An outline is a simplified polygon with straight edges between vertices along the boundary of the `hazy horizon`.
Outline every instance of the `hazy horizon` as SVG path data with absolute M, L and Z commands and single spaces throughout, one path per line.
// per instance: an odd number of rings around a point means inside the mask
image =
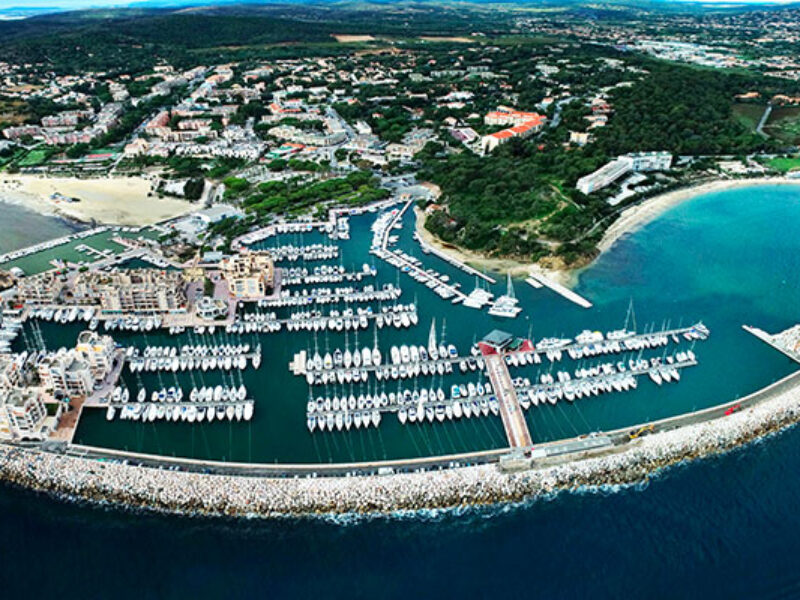
M 221 4 L 278 4 L 287 3 L 286 0 L 272 2 L 265 0 L 115 0 L 0 0 L 0 11 L 8 12 L 13 11 L 34 11 L 40 13 L 49 9 L 53 11 L 62 11 L 101 8 L 195 6 Z M 673 4 L 714 4 L 734 6 L 739 5 L 781 5 L 799 3 L 796 0 L 653 0 L 654 3 Z M 535 4 L 536 0 L 523 0 L 519 3 L 526 3 Z M 288 0 L 289 3 L 302 3 L 302 0 Z

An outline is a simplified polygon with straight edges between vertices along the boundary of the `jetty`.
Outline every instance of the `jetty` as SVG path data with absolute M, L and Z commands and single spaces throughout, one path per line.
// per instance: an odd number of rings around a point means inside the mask
M 480 278 L 489 283 L 494 284 L 496 283 L 495 279 L 448 254 L 429 244 L 417 233 L 415 232 L 413 237 L 419 244 L 424 254 L 431 254 L 453 266 L 469 274 Z
M 536 287 L 535 283 L 539 283 L 540 287 L 544 286 L 559 294 L 565 298 L 586 309 L 590 308 L 594 305 L 589 301 L 573 291 L 562 285 L 538 273 L 530 273 L 529 278 L 525 280 L 531 285 Z
M 425 285 L 444 299 L 452 299 L 453 303 L 463 302 L 467 298 L 466 294 L 459 289 L 459 285 L 449 283 L 448 277 L 440 275 L 431 269 L 424 269 L 421 262 L 400 250 L 389 249 L 392 242 L 391 232 L 395 229 L 401 227 L 400 222 L 403 216 L 413 204 L 413 200 L 408 200 L 401 209 L 382 215 L 376 220 L 372 227 L 374 234 L 370 252 L 381 259 Z
M 531 436 L 511 378 L 502 355 L 498 353 L 492 352 L 484 355 L 486 370 L 499 403 L 502 422 L 511 448 L 530 448 L 533 444 Z
M 772 348 L 780 352 L 795 362 L 800 363 L 800 325 L 797 325 L 778 334 L 772 335 L 758 328 L 746 325 L 742 325 L 743 329 Z

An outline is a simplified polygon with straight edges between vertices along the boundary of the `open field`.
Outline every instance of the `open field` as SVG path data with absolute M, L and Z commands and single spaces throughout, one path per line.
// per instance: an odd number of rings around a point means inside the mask
M 733 104 L 733 114 L 736 120 L 753 132 L 755 132 L 757 126 L 765 110 L 765 106 L 756 104 L 745 103 Z
M 771 167 L 783 173 L 791 171 L 800 170 L 800 157 L 782 157 L 769 160 L 767 164 Z
M 764 129 L 766 133 L 787 143 L 794 144 L 800 142 L 800 107 L 776 107 L 773 111 L 767 124 Z
M 47 152 L 43 150 L 32 150 L 23 158 L 19 161 L 18 166 L 22 168 L 31 167 L 40 165 L 46 161 L 48 157 Z
M 338 42 L 343 43 L 359 43 L 375 41 L 375 37 L 371 35 L 360 35 L 338 34 L 333 34 L 333 36 Z

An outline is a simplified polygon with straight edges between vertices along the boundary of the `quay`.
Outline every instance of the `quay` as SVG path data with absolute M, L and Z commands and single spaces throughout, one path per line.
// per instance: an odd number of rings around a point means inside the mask
M 427 243 L 415 232 L 413 237 L 419 244 L 423 252 L 427 254 L 431 254 L 437 257 L 451 265 L 469 274 L 480 278 L 491 284 L 495 284 L 496 280 L 491 277 L 467 264 L 462 262 L 442 251 Z
M 536 287 L 531 281 L 536 282 L 547 287 L 565 298 L 586 309 L 590 308 L 594 305 L 589 301 L 568 288 L 540 274 L 531 272 L 526 280 L 530 284 Z
M 162 470 L 168 467 L 175 467 L 184 472 L 252 477 L 341 477 L 347 475 L 369 476 L 417 471 L 436 470 L 495 463 L 508 453 L 509 447 L 447 455 L 379 461 L 340 463 L 247 463 L 174 457 L 74 444 L 52 444 L 43 449 L 46 453 L 105 461 L 126 461 L 131 468 L 142 467 Z M 537 444 L 526 460 L 526 468 L 534 469 L 569 463 L 592 457 L 622 452 L 638 445 L 643 438 L 697 424 L 712 422 L 727 423 L 732 416 L 745 410 L 773 400 L 778 400 L 786 394 L 796 394 L 800 388 L 800 370 L 745 397 L 704 409 L 658 420 L 629 425 L 615 429 Z
M 411 276 L 416 280 L 426 285 L 443 298 L 448 299 L 453 298 L 452 303 L 463 302 L 467 297 L 459 288 L 444 281 L 438 275 L 433 275 L 414 262 L 401 251 L 389 249 L 391 233 L 414 202 L 410 199 L 385 225 L 380 232 L 379 243 L 371 248 L 369 251 L 381 259 Z

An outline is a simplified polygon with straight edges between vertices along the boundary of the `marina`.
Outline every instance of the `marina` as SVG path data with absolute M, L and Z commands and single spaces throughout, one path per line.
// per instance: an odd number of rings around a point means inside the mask
M 163 452 L 199 460 L 310 465 L 408 462 L 474 454 L 497 459 L 514 447 L 534 450 L 555 441 L 679 413 L 717 397 L 697 395 L 698 384 L 730 345 L 726 335 L 691 319 L 678 318 L 694 311 L 660 305 L 643 311 L 647 325 L 637 328 L 627 293 L 583 316 L 578 307 L 515 281 L 495 284 L 443 262 L 436 255 L 421 253 L 422 267 L 445 274 L 461 289 L 475 288 L 475 300 L 511 299 L 517 315 L 508 317 L 475 310 L 465 303 L 445 302 L 433 288 L 410 277 L 398 282 L 398 271 L 369 267 L 374 224 L 385 212 L 348 216 L 349 239 L 330 240 L 328 231 L 291 232 L 291 243 L 276 236 L 254 244 L 257 248 L 337 246 L 338 256 L 327 260 L 300 259 L 279 269 L 286 288 L 266 300 L 235 302 L 229 318 L 201 327 L 170 327 L 163 316 L 99 318 L 98 331 L 108 332 L 128 355 L 117 386 L 131 391 L 128 404 L 113 402 L 113 391 L 83 409 L 72 443 L 148 454 Z M 37 308 L 20 327 L 12 348 L 36 347 L 40 338 L 49 349 L 69 344 L 100 315 L 89 310 Z M 225 419 L 196 419 L 189 425 L 190 391 L 245 386 L 252 409 L 252 419 Z M 503 349 L 504 371 L 488 367 L 479 346 L 480 338 L 498 327 L 528 344 Z M 146 391 L 141 405 L 152 404 L 153 391 L 169 394 L 169 389 L 183 390 L 182 400 L 164 403 L 164 417 L 144 420 L 132 417 L 140 389 Z M 411 255 L 416 244 L 409 210 L 402 229 L 393 229 L 396 247 Z M 178 405 L 177 422 L 166 417 L 169 404 Z M 361 275 L 362 281 L 334 281 L 340 275 Z M 692 325 L 669 326 L 669 317 Z M 230 349 L 209 351 L 205 356 L 199 347 Z M 260 364 L 253 362 L 260 347 Z

